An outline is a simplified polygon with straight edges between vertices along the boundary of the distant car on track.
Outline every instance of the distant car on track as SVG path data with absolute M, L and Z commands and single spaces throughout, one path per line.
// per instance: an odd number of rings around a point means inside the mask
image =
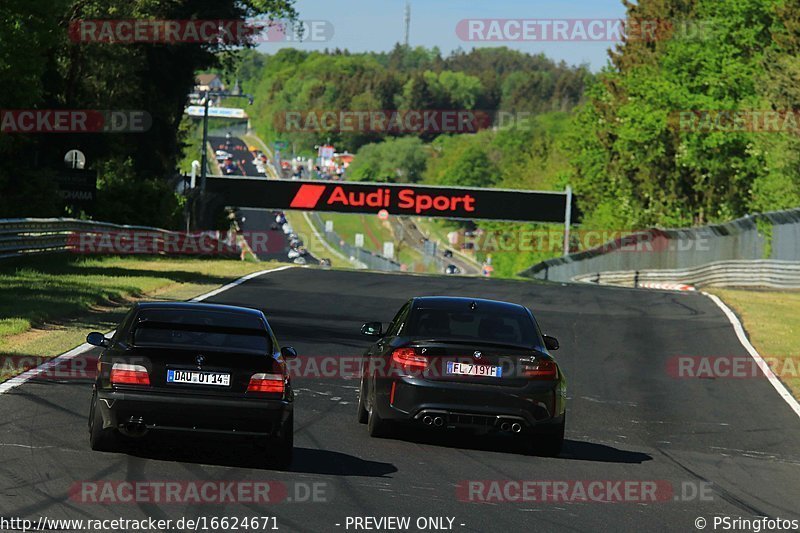
M 444 269 L 444 273 L 450 275 L 454 275 L 461 274 L 461 269 L 456 266 L 456 265 L 452 264 L 448 264 Z
M 377 437 L 389 435 L 403 424 L 443 430 L 461 428 L 484 432 L 504 432 L 524 440 L 529 450 L 543 455 L 558 456 L 563 444 L 566 413 L 566 383 L 564 374 L 548 351 L 558 349 L 557 339 L 542 334 L 532 312 L 521 305 L 491 300 L 448 297 L 418 297 L 406 302 L 384 332 L 380 323 L 372 322 L 362 325 L 362 334 L 378 338 L 365 354 L 358 403 L 358 422 L 368 424 L 370 435 Z
M 90 333 L 86 339 L 90 344 L 105 348 L 98 359 L 98 375 L 94 384 L 89 419 L 90 446 L 94 450 L 113 451 L 127 440 L 141 437 L 150 432 L 195 432 L 199 435 L 215 433 L 247 437 L 262 446 L 266 463 L 282 468 L 290 465 L 293 448 L 293 392 L 285 361 L 298 356 L 292 347 L 280 347 L 263 313 L 259 310 L 211 304 L 155 302 L 136 304 L 123 319 L 113 338 L 108 339 L 101 333 Z

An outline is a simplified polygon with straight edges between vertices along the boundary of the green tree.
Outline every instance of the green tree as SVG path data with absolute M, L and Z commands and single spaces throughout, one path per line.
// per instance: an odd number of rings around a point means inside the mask
M 675 226 L 724 220 L 746 213 L 759 205 L 757 198 L 774 198 L 779 181 L 775 178 L 789 167 L 790 159 L 770 152 L 773 147 L 785 155 L 778 136 L 740 131 L 696 131 L 681 121 L 681 111 L 745 111 L 769 109 L 771 103 L 765 94 L 764 67 L 773 53 L 781 57 L 787 52 L 771 37 L 776 28 L 776 3 L 772 0 L 697 0 L 669 3 L 652 0 L 628 5 L 628 17 L 650 20 L 688 19 L 704 22 L 700 32 L 693 34 L 674 33 L 671 38 L 648 42 L 636 38 L 625 42 L 611 55 L 612 65 L 601 74 L 596 84 L 587 92 L 587 104 L 577 113 L 570 149 L 576 186 L 589 222 L 611 223 L 618 227 L 654 225 Z
M 350 176 L 354 179 L 361 181 L 414 183 L 420 180 L 427 163 L 427 150 L 423 141 L 416 137 L 407 136 L 395 139 L 389 139 L 383 142 L 365 145 L 358 151 L 354 160 L 349 169 Z

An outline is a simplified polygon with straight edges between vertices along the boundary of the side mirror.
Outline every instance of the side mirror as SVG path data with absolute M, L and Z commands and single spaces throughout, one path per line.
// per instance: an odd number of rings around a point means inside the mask
M 382 324 L 379 322 L 369 322 L 364 324 L 361 328 L 361 334 L 368 336 L 380 336 L 382 333 Z
M 543 335 L 543 339 L 545 344 L 545 347 L 549 350 L 559 350 L 559 344 L 558 340 L 554 337 L 546 335 Z
M 281 354 L 284 359 L 288 360 L 297 358 L 298 355 L 296 350 L 292 347 L 290 346 L 286 346 L 281 348 Z
M 103 347 L 107 347 L 110 345 L 110 341 L 101 333 L 97 332 L 92 332 L 87 335 L 86 342 L 94 346 Z

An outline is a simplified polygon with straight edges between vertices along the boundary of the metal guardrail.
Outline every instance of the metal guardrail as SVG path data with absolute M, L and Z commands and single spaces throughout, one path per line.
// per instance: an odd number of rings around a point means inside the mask
M 713 262 L 702 266 L 685 269 L 626 271 L 611 271 L 591 273 L 575 276 L 572 281 L 633 287 L 642 287 L 655 284 L 685 284 L 699 287 L 710 286 L 762 287 L 781 288 L 800 288 L 800 262 L 767 260 L 735 260 Z
M 147 233 L 151 238 L 150 245 L 155 244 L 155 248 L 161 250 L 170 250 L 164 243 L 177 242 L 178 237 L 186 237 L 187 234 L 146 226 L 135 226 L 65 218 L 22 218 L 18 219 L 0 219 L 0 259 L 46 253 L 73 252 L 83 253 L 74 245 L 78 236 L 102 236 L 106 234 L 120 235 L 125 232 L 132 234 L 136 232 Z M 211 235 L 206 232 L 202 235 L 214 243 L 214 248 L 220 256 L 238 256 L 241 251 L 238 244 L 230 244 L 221 238 L 221 234 Z M 148 254 L 148 252 L 134 247 L 125 254 Z M 181 255 L 195 255 L 183 250 Z M 204 251 L 198 250 L 196 255 L 202 255 Z M 152 241 L 153 236 L 157 242 Z M 189 234 L 195 236 L 201 234 Z
M 692 228 L 670 229 L 653 229 L 624 236 L 594 248 L 541 262 L 519 274 L 531 278 L 563 282 L 570 281 L 580 276 L 611 272 L 633 271 L 691 269 L 719 262 L 744 260 L 751 261 L 768 260 L 777 261 L 800 262 L 800 208 L 788 210 L 754 214 L 724 223 Z

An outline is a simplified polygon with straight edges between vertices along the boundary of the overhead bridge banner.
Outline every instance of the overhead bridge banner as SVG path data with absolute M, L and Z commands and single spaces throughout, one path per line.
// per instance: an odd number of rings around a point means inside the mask
M 567 193 L 498 189 L 458 188 L 401 184 L 388 184 L 353 182 L 268 180 L 261 178 L 241 178 L 207 177 L 206 192 L 220 197 L 226 205 L 240 207 L 373 214 L 386 210 L 389 214 L 464 219 L 489 219 L 493 220 L 564 223 Z M 580 218 L 573 204 L 571 220 L 576 221 Z

